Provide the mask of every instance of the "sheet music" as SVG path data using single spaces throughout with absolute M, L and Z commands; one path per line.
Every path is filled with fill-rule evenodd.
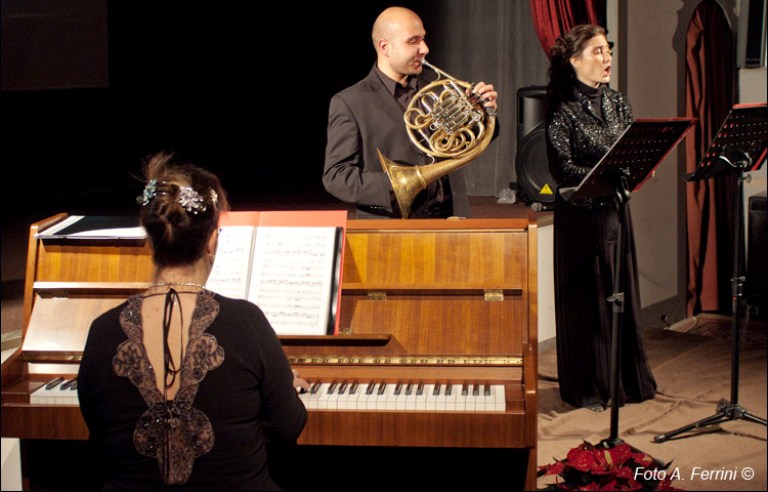
M 227 297 L 247 299 L 249 282 L 254 235 L 256 230 L 255 226 L 228 226 L 222 228 L 219 234 L 216 256 L 211 273 L 206 284 L 206 288 Z
M 261 308 L 278 334 L 324 335 L 328 333 L 329 313 L 334 277 L 334 266 L 337 256 L 337 231 L 335 227 L 258 227 L 254 250 L 249 299 Z

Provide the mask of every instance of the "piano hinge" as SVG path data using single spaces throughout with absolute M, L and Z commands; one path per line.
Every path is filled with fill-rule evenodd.
M 503 290 L 501 289 L 484 289 L 484 301 L 503 301 L 504 297 Z
M 373 291 L 367 293 L 368 300 L 373 300 L 382 301 L 386 300 L 387 297 L 386 292 L 380 291 Z

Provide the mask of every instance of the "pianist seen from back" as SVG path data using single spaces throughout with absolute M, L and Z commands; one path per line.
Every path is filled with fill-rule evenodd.
M 228 207 L 225 193 L 216 175 L 193 165 L 177 162 L 171 154 L 157 154 L 145 162 L 146 187 L 138 198 L 141 222 L 147 233 L 155 268 L 154 281 L 147 290 L 97 318 L 90 328 L 78 377 L 78 391 L 81 410 L 90 432 L 90 439 L 104 460 L 105 490 L 130 489 L 159 489 L 170 484 L 180 489 L 277 490 L 281 488 L 268 471 L 266 442 L 289 444 L 297 440 L 308 416 L 295 388 L 309 385 L 292 371 L 277 336 L 262 311 L 251 302 L 224 297 L 205 288 L 217 247 L 219 215 Z

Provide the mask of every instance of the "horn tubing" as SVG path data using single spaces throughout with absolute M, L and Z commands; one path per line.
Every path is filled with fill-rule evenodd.
M 421 166 L 410 166 L 397 164 L 385 156 L 377 149 L 381 165 L 389 179 L 403 219 L 409 218 L 411 212 L 410 208 L 418 193 L 427 188 L 428 184 L 440 178 L 465 166 L 484 151 L 492 139 L 495 128 L 496 116 L 485 112 L 486 121 L 484 132 L 476 144 L 461 156 Z M 425 149 L 409 129 L 406 116 L 414 103 L 421 98 L 422 93 L 427 93 L 440 84 L 439 78 L 419 91 L 412 99 L 404 115 L 404 120 L 409 137 L 415 146 L 433 157 L 439 153 Z M 455 84 L 462 86 L 466 89 L 470 89 L 473 85 L 455 78 L 423 59 L 422 64 L 431 69 L 454 85 L 453 90 L 466 99 L 466 94 L 460 90 L 456 90 Z
M 456 159 L 449 159 L 422 166 L 410 166 L 397 164 L 378 151 L 379 157 L 382 167 L 389 177 L 403 220 L 410 217 L 410 208 L 417 195 L 426 188 L 428 184 L 467 165 L 484 151 L 491 141 L 495 127 L 495 117 L 489 115 L 485 133 L 481 141 L 471 151 Z

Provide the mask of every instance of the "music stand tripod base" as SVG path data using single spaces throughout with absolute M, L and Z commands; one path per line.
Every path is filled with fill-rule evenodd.
M 717 406 L 717 410 L 715 414 L 665 434 L 660 434 L 654 437 L 654 442 L 661 443 L 673 438 L 678 435 L 694 430 L 701 429 L 705 427 L 718 424 L 722 422 L 740 419 L 748 420 L 759 424 L 766 425 L 766 420 L 755 416 L 747 412 L 745 408 L 737 404 L 732 404 L 729 400 L 721 399 Z

